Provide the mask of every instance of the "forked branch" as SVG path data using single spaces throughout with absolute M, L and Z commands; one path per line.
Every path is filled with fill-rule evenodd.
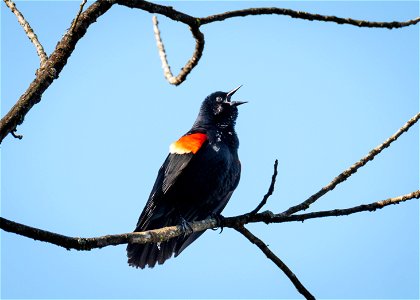
M 77 23 L 80 16 L 83 10 L 85 3 L 86 5 L 87 0 L 83 0 L 79 7 L 79 10 L 74 20 L 73 21 L 72 26 L 71 24 L 70 32 L 72 32 L 76 23 Z
M 386 148 L 390 146 L 392 142 L 396 141 L 400 136 L 416 123 L 420 118 L 420 113 L 418 113 L 405 124 L 394 134 L 381 144 L 372 150 L 364 157 L 333 179 L 330 183 L 301 203 L 295 206 L 291 207 L 282 213 L 285 215 L 290 215 L 295 213 L 299 211 L 306 210 L 313 203 L 328 192 L 332 190 L 339 184 L 346 180 L 352 175 L 357 172 L 358 169 L 364 166 L 367 162 L 372 160 L 380 153 Z
M 310 213 L 300 214 L 294 214 L 286 217 L 281 214 L 275 215 L 272 216 L 272 220 L 276 223 L 278 221 L 282 222 L 301 221 L 317 218 L 336 216 L 345 216 L 356 213 L 363 212 L 372 212 L 385 207 L 386 206 L 399 204 L 408 200 L 416 199 L 420 199 L 420 189 L 411 193 L 392 198 L 390 198 L 368 204 L 364 204 L 356 206 L 350 208 L 329 210 L 327 211 L 319 211 Z
M 169 65 L 167 59 L 165 50 L 164 45 L 162 41 L 160 31 L 158 25 L 158 20 L 156 16 L 153 16 L 152 18 L 155 37 L 159 54 L 161 61 L 164 75 L 168 82 L 175 85 L 179 85 L 185 80 L 187 76 L 198 63 L 202 55 L 204 47 L 204 36 L 199 29 L 199 27 L 197 26 L 190 27 L 190 29 L 196 42 L 194 52 L 192 56 L 177 76 L 173 76 Z

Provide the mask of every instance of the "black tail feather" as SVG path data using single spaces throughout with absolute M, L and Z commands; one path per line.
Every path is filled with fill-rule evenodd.
M 158 245 L 157 243 L 137 244 L 128 244 L 127 249 L 128 262 L 130 266 L 143 269 L 147 266 L 153 268 L 157 263 L 162 264 L 168 259 L 172 257 L 173 253 L 175 253 L 177 249 L 181 248 L 183 244 L 188 237 L 178 237 L 168 241 L 162 242 Z M 175 254 L 178 255 L 179 253 Z
M 199 237 L 204 232 L 198 232 L 185 237 L 184 236 L 180 236 L 164 242 L 162 242 L 158 245 L 157 243 L 135 244 L 129 243 L 127 247 L 128 264 L 134 267 L 143 269 L 147 266 L 152 269 L 156 264 L 163 264 L 167 260 L 172 257 L 174 253 L 176 258 L 182 251 Z

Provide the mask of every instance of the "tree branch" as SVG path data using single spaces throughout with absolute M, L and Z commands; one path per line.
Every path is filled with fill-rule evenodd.
M 166 54 L 164 47 L 164 45 L 161 39 L 160 32 L 158 26 L 158 20 L 156 16 L 153 16 L 152 18 L 154 33 L 160 58 L 162 63 L 162 66 L 165 78 L 167 79 L 169 83 L 173 83 L 174 78 L 167 61 Z
M 302 221 L 310 219 L 326 217 L 335 216 L 345 216 L 356 213 L 370 211 L 368 212 L 372 212 L 390 205 L 395 205 L 408 200 L 420 198 L 420 189 L 411 193 L 392 198 L 390 198 L 368 204 L 364 204 L 344 209 L 337 209 L 325 211 L 321 211 L 303 214 L 296 214 L 285 217 L 281 214 L 276 215 L 271 218 L 276 223 L 281 222 Z
M 420 113 L 418 113 L 412 118 L 398 130 L 395 134 L 390 137 L 384 142 L 369 152 L 367 155 L 337 176 L 331 182 L 316 193 L 311 196 L 306 200 L 299 204 L 290 208 L 283 212 L 284 215 L 290 215 L 295 213 L 299 211 L 306 210 L 313 203 L 328 192 L 332 190 L 339 184 L 343 182 L 349 178 L 353 174 L 357 172 L 357 170 L 363 166 L 369 161 L 373 160 L 381 151 L 390 146 L 392 142 L 396 141 L 399 137 L 417 122 L 420 118 Z
M 182 226 L 171 226 L 148 231 L 110 235 L 99 237 L 88 238 L 70 237 L 25 225 L 0 217 L 0 228 L 6 231 L 37 240 L 46 242 L 69 249 L 84 250 L 89 250 L 114 245 L 125 244 L 129 242 L 134 243 L 161 242 L 168 240 L 184 233 Z M 333 216 L 343 216 L 366 211 L 372 211 L 413 199 L 420 199 L 420 190 L 417 191 L 404 195 L 368 204 L 364 204 L 350 208 L 344 209 L 337 209 L 290 216 L 282 214 L 274 214 L 269 211 L 252 215 L 250 213 L 233 217 L 224 218 L 221 222 L 223 227 L 237 228 L 249 223 L 263 222 L 268 223 L 300 222 L 309 219 Z M 217 227 L 218 225 L 218 220 L 212 218 L 204 220 L 188 223 L 194 233 Z
M 0 217 L 0 228 L 6 231 L 37 240 L 53 244 L 67 249 L 68 250 L 72 249 L 89 251 L 95 248 L 100 248 L 113 245 L 127 244 L 128 242 L 135 243 L 161 242 L 176 237 L 185 233 L 182 226 L 171 226 L 148 231 L 109 235 L 91 238 L 71 237 L 36 228 L 22 224 Z M 192 232 L 197 232 L 216 227 L 216 220 L 212 219 L 194 222 L 188 224 L 191 226 Z
M 249 213 L 254 215 L 260 211 L 261 209 L 266 203 L 269 197 L 273 194 L 275 185 L 276 179 L 278 173 L 277 170 L 278 165 L 278 161 L 276 158 L 274 165 L 274 171 L 268 191 L 264 196 L 262 200 L 256 208 L 252 211 Z
M 252 243 L 256 245 L 271 261 L 275 263 L 277 267 L 281 269 L 294 285 L 299 292 L 301 294 L 307 299 L 316 299 L 303 285 L 296 276 L 284 262 L 271 251 L 265 243 L 254 235 L 248 230 L 244 226 L 240 226 L 235 229 L 248 239 Z
M 14 2 L 10 0 L 4 0 L 5 3 L 16 16 L 19 23 L 23 28 L 27 36 L 31 42 L 32 42 L 36 49 L 38 55 L 40 59 L 40 68 L 44 65 L 48 58 L 41 43 L 39 41 L 37 36 L 28 22 L 17 8 Z
M 115 0 L 116 3 L 120 5 L 126 6 L 130 8 L 135 8 L 143 10 L 152 13 L 164 15 L 170 19 L 189 25 L 191 27 L 196 27 L 200 25 L 199 18 L 194 17 L 174 9 L 172 6 L 165 6 L 145 1 L 129 0 Z
M 71 26 L 70 31 L 71 32 L 73 31 L 74 27 L 78 20 L 83 10 L 84 5 L 86 4 L 87 0 L 83 0 L 81 4 L 80 5 L 78 13 L 75 18 Z
M 193 54 L 191 58 L 181 70 L 179 74 L 175 78 L 170 69 L 166 56 L 164 45 L 161 38 L 160 33 L 158 26 L 158 21 L 156 16 L 152 16 L 155 37 L 159 54 L 162 64 L 164 75 L 167 80 L 170 84 L 179 85 L 185 80 L 187 76 L 191 71 L 197 64 L 201 57 L 204 49 L 204 35 L 202 34 L 197 26 L 190 27 L 194 38 L 195 38 L 196 44 Z
M 420 17 L 402 22 L 392 21 L 394 22 L 374 22 L 362 20 L 358 20 L 349 18 L 344 18 L 333 16 L 327 16 L 288 9 L 273 7 L 269 8 L 254 8 L 232 11 L 201 18 L 199 20 L 202 25 L 218 21 L 222 21 L 230 18 L 239 17 L 243 17 L 251 15 L 265 15 L 270 14 L 290 16 L 290 17 L 305 20 L 314 21 L 333 22 L 339 24 L 346 24 L 360 27 L 375 28 L 385 28 L 390 29 L 406 27 L 412 25 L 414 25 L 420 22 Z

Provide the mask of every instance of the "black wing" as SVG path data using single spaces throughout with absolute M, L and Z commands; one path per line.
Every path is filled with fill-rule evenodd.
M 141 231 L 159 228 L 166 226 L 168 222 L 162 222 L 151 227 L 151 221 L 162 218 L 172 213 L 173 207 L 165 205 L 163 196 L 176 181 L 176 180 L 186 167 L 191 160 L 194 154 L 190 153 L 184 154 L 169 154 L 164 163 L 159 170 L 155 183 L 149 196 L 149 198 L 144 209 L 139 218 L 135 231 Z

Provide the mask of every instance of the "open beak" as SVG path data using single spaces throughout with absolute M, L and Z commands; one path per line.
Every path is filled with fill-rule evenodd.
M 231 106 L 236 106 L 234 107 L 241 105 L 245 103 L 247 103 L 247 101 L 230 101 L 231 96 L 240 88 L 243 86 L 241 85 L 236 88 L 227 93 L 227 94 L 226 98 L 228 102 L 229 102 Z

